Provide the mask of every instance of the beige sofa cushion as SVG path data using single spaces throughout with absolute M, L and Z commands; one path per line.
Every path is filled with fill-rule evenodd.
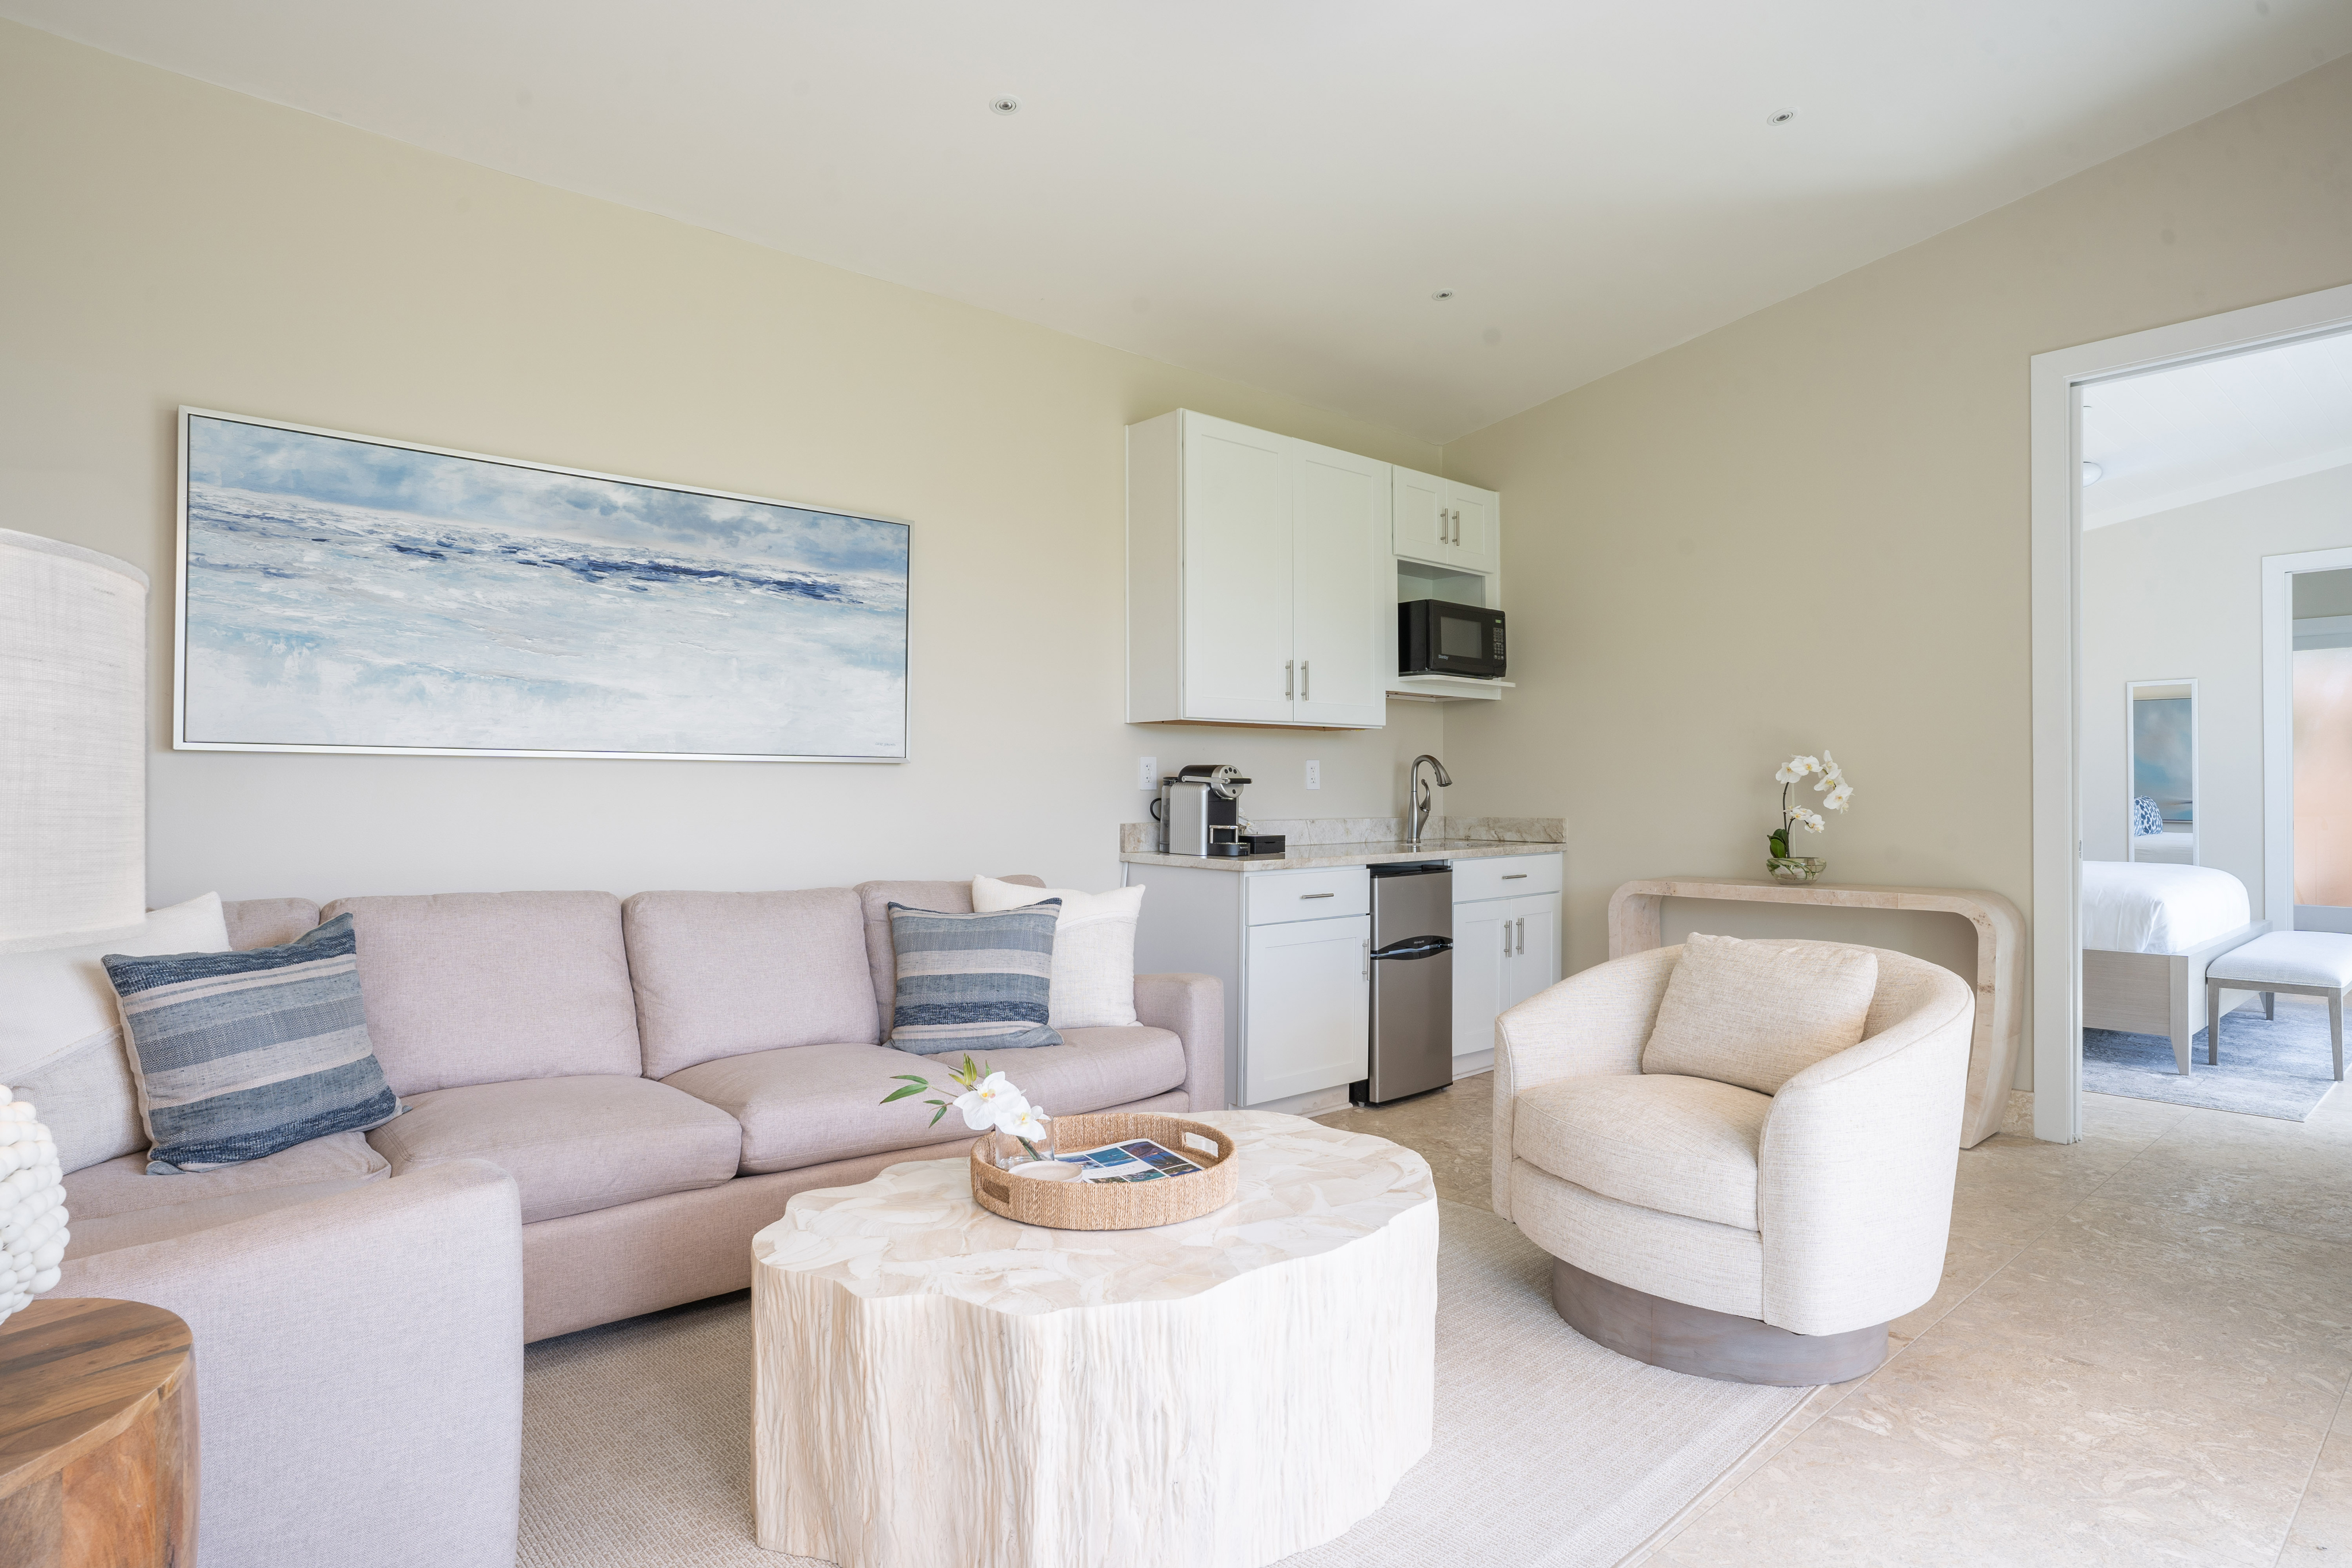
M 242 951 L 290 944 L 320 924 L 320 906 L 310 901 L 294 897 L 226 902 L 223 908 L 231 949 Z
M 1876 983 L 1878 960 L 1871 949 L 1816 942 L 1753 940 L 1695 934 L 1685 941 L 1642 1055 L 1643 1073 L 1691 1075 L 1740 1086 L 1769 1096 L 1797 1072 L 1862 1040 Z
M 208 1172 L 149 1176 L 144 1153 L 121 1156 L 68 1174 L 64 1179 L 71 1239 L 66 1254 L 69 1260 L 191 1233 L 320 1197 L 388 1177 L 391 1164 L 355 1130 L 314 1139 L 264 1157 Z
M 403 1099 L 433 1090 L 527 1079 L 597 1074 L 641 1075 L 643 1069 L 618 899 L 594 891 L 352 897 L 333 902 L 321 912 L 323 919 L 352 913 L 367 1030 L 387 1082 Z
M 526 1224 L 726 1182 L 733 1175 L 741 1135 L 733 1118 L 697 1099 L 645 1078 L 616 1076 L 581 1076 L 461 1086 L 415 1095 L 407 1113 L 369 1135 L 375 1147 L 390 1159 L 395 1176 L 447 1161 L 479 1158 L 505 1170 L 516 1178 Z
M 913 908 L 950 914 L 972 914 L 971 883 L 968 881 L 879 881 L 862 883 L 853 890 L 861 900 L 869 976 L 880 1020 L 892 1018 L 895 1010 L 896 961 L 887 905 L 894 902 Z M 1018 874 L 996 880 L 1042 888 L 1045 884 L 1034 875 Z
M 722 1110 L 741 1124 L 741 1170 L 747 1174 L 774 1172 L 899 1148 L 914 1148 L 969 1132 L 953 1111 L 934 1129 L 931 1108 L 916 1099 L 881 1105 L 898 1073 L 921 1073 L 942 1084 L 954 1062 L 862 1044 L 826 1044 L 759 1052 L 711 1061 L 672 1075 L 664 1082 Z M 1181 1087 L 1186 1066 L 1181 1041 L 1169 1030 L 1139 1027 L 1070 1030 L 1062 1046 L 991 1052 L 986 1060 L 1050 1113 L 1067 1114 L 1106 1109 Z
M 648 892 L 634 895 L 623 904 L 623 926 L 635 997 L 646 1077 L 661 1078 L 709 1060 L 756 1051 L 841 1041 L 873 1043 L 880 1039 L 858 894 L 847 888 L 768 893 Z
M 1758 1229 L 1759 1159 L 1762 1131 L 1773 1102 L 1769 1096 L 1713 1080 L 1683 1076 L 1615 1074 L 1563 1079 L 1519 1092 L 1515 1102 L 1511 1134 L 1514 1155 L 1549 1173 L 1592 1192 L 1652 1209 L 1751 1230 Z

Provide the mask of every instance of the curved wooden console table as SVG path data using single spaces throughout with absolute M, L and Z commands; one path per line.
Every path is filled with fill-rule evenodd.
M 1971 1147 L 2000 1131 L 2018 1058 L 2023 1002 L 2021 981 L 2025 925 L 2016 906 L 1999 894 L 1971 890 L 1885 887 L 1818 883 L 1790 884 L 1764 879 L 1680 877 L 1631 881 L 1613 892 L 1609 905 L 1610 956 L 1613 959 L 1662 946 L 1661 904 L 1667 897 L 1790 904 L 1831 907 L 1957 914 L 1969 920 L 1977 931 L 1976 1011 L 1960 1147 Z

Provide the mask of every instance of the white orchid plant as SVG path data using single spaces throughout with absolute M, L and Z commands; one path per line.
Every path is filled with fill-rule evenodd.
M 962 1092 L 949 1099 L 950 1088 L 935 1086 L 924 1076 L 913 1074 L 893 1075 L 905 1085 L 883 1097 L 884 1105 L 917 1094 L 929 1093 L 935 1096 L 924 1102 L 937 1107 L 930 1125 L 936 1125 L 951 1108 L 961 1113 L 968 1127 L 980 1132 L 993 1130 L 1016 1139 L 1032 1159 L 1045 1159 L 1034 1143 L 1047 1133 L 1047 1113 L 1032 1103 L 1001 1071 L 994 1071 L 967 1054 L 960 1066 L 950 1073 L 951 1085 Z
M 1807 755 L 1794 756 L 1775 773 L 1775 780 L 1783 784 L 1782 826 L 1768 839 L 1773 857 L 1790 858 L 1791 833 L 1800 827 L 1816 835 L 1825 831 L 1825 819 L 1818 812 L 1796 801 L 1793 790 L 1808 778 L 1814 779 L 1813 789 L 1823 796 L 1819 804 L 1826 810 L 1845 810 L 1854 790 L 1830 752 L 1825 749 L 1819 758 Z

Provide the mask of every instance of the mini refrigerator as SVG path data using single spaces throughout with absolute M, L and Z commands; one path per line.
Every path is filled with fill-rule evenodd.
M 1450 866 L 1441 862 L 1370 866 L 1371 927 L 1369 1077 L 1350 1086 L 1352 1101 L 1378 1105 L 1452 1083 L 1452 900 Z

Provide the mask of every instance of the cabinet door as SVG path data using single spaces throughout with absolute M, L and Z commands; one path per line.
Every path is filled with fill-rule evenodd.
M 1511 927 L 1512 949 L 1503 1003 L 1505 1010 L 1545 990 L 1559 979 L 1559 895 L 1543 894 L 1506 900 Z
M 1457 904 L 1454 907 L 1453 1051 L 1458 1057 L 1493 1049 L 1495 1042 L 1495 1019 L 1507 1006 L 1507 978 L 1512 957 L 1507 948 L 1516 933 L 1505 915 L 1513 900 L 1496 900 Z
M 1399 467 L 1391 469 L 1392 520 L 1392 549 L 1394 556 L 1433 564 L 1449 565 L 1454 558 L 1450 538 L 1450 520 L 1444 517 L 1446 481 Z
M 1299 723 L 1368 727 L 1384 725 L 1387 685 L 1397 665 L 1393 561 L 1386 547 L 1390 516 L 1390 467 L 1386 464 L 1299 442 L 1295 491 L 1294 565 L 1298 693 L 1294 716 Z
M 1182 709 L 1186 718 L 1281 723 L 1294 716 L 1294 624 L 1293 477 L 1296 461 L 1293 440 L 1226 422 L 1187 413 L 1183 432 L 1183 483 L 1181 523 L 1183 587 Z
M 1350 1083 L 1368 1075 L 1370 917 L 1356 916 L 1254 927 L 1249 931 L 1243 1104 L 1255 1104 Z
M 1494 572 L 1499 569 L 1499 498 L 1496 494 L 1447 480 L 1442 507 L 1452 514 L 1449 530 L 1454 542 L 1449 562 L 1463 570 Z

